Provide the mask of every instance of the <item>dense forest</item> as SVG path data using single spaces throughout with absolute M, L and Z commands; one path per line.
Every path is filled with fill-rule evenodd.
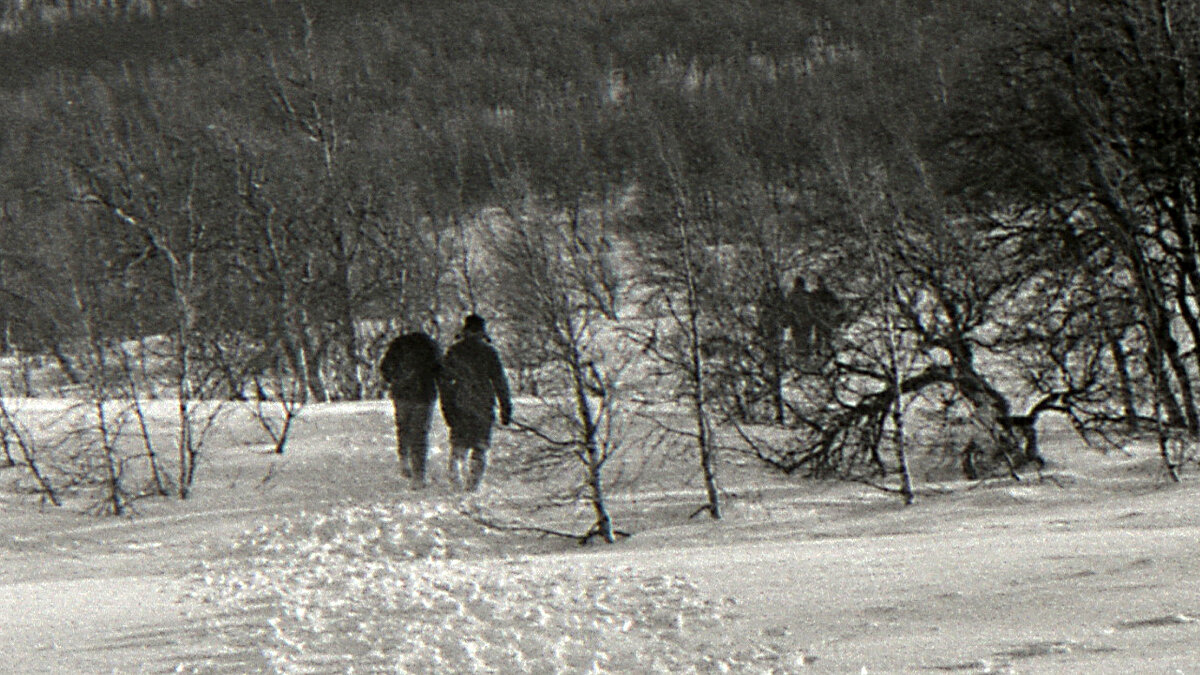
M 597 475 L 616 432 L 608 417 L 651 394 L 619 391 L 654 379 L 660 396 L 688 403 L 702 459 L 732 435 L 744 451 L 783 471 L 822 476 L 895 474 L 910 500 L 906 447 L 942 442 L 906 429 L 915 405 L 970 420 L 987 438 L 958 448 L 965 474 L 1040 464 L 1037 421 L 1058 413 L 1095 441 L 1138 430 L 1154 432 L 1168 470 L 1177 475 L 1182 441 L 1200 432 L 1200 8 L 1191 0 L 996 1 L 463 0 L 451 3 L 368 0 L 65 0 L 4 0 L 0 34 L 0 349 L 25 363 L 53 364 L 63 391 L 179 397 L 184 427 L 193 423 L 186 402 L 207 399 L 355 400 L 381 393 L 374 366 L 387 339 L 403 328 L 425 328 L 447 339 L 467 311 L 487 314 L 524 393 L 562 395 L 570 441 L 547 433 L 553 447 L 573 447 Z M 142 380 L 118 374 L 165 364 L 164 372 Z M 628 353 L 649 366 L 633 378 Z M 5 394 L 46 393 L 8 383 Z

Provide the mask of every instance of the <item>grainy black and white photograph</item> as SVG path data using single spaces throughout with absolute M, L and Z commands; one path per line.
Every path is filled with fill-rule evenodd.
M 774 674 L 1200 673 L 1200 2 L 1189 0 L 0 0 L 0 673 Z

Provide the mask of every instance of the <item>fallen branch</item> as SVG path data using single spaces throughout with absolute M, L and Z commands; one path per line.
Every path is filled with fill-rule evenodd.
M 530 434 L 555 447 L 562 448 L 570 447 L 576 444 L 573 440 L 562 440 L 554 438 L 536 426 L 526 424 L 512 418 L 507 426 L 511 427 L 516 431 Z
M 574 533 L 555 530 L 534 525 L 529 525 L 517 522 L 502 522 L 485 516 L 480 508 L 476 506 L 473 510 L 464 506 L 459 512 L 465 517 L 475 523 L 496 531 L 537 534 L 543 536 L 553 536 L 573 540 L 582 546 L 588 544 L 593 537 L 601 536 L 600 528 L 596 527 L 581 535 Z M 632 536 L 630 533 L 618 530 L 613 530 L 613 535 L 627 538 Z
M 966 491 L 972 491 L 989 483 L 999 482 L 1002 481 L 1011 482 L 1011 478 L 1007 476 L 988 476 L 978 480 L 968 487 Z
M 902 488 L 896 488 L 877 483 L 867 478 L 855 477 L 849 477 L 847 481 L 859 484 L 890 494 L 903 494 Z M 942 488 L 927 487 L 915 488 L 914 486 L 913 493 L 919 496 L 925 496 L 946 495 L 953 494 L 955 490 Z

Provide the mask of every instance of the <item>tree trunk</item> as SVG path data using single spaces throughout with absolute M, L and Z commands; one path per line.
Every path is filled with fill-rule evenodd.
M 590 466 L 589 479 L 589 485 L 592 505 L 596 516 L 596 521 L 593 527 L 594 531 L 608 543 L 615 543 L 612 520 L 607 508 L 605 492 L 602 481 L 602 464 L 599 451 L 593 443 L 587 448 L 588 462 Z
M 337 327 L 345 361 L 339 369 L 339 388 L 342 396 L 350 400 L 362 400 L 365 389 L 365 380 L 359 353 L 359 342 L 355 315 L 351 268 L 351 256 L 353 255 L 344 224 L 334 223 L 340 229 L 337 241 L 337 271 L 341 305 L 338 309 Z
M 75 366 L 63 350 L 57 339 L 54 339 L 50 345 L 51 352 L 57 362 L 60 366 L 64 374 L 72 385 L 78 385 L 84 382 L 85 377 L 79 373 Z
M 583 358 L 574 344 L 570 344 L 568 357 L 576 403 L 576 410 L 584 453 L 583 459 L 587 465 L 590 500 L 597 519 L 591 531 L 609 543 L 615 542 L 612 521 L 607 507 L 602 478 L 602 470 L 606 459 L 597 444 L 597 426 L 591 403 L 588 398 L 588 389 L 585 379 Z M 568 324 L 564 332 L 565 340 L 573 340 L 574 327 L 571 323 L 572 319 L 566 318 Z
M 907 452 L 904 419 L 904 407 L 903 376 L 900 365 L 900 350 L 897 338 L 898 329 L 890 311 L 886 321 L 889 367 L 892 378 L 891 385 L 895 393 L 891 407 L 891 413 L 895 437 L 896 455 L 901 481 L 901 494 L 906 505 L 912 505 L 915 501 L 915 496 Z M 898 295 L 893 281 L 892 296 Z M 886 265 L 880 265 L 886 273 L 887 269 Z
M 322 372 L 322 366 L 327 345 L 323 343 L 314 346 L 306 328 L 301 328 L 302 332 L 299 338 L 300 353 L 303 359 L 303 378 L 307 381 L 309 394 L 316 402 L 327 402 L 331 399 Z
M 119 516 L 124 513 L 124 492 L 120 484 L 119 457 L 114 446 L 113 431 L 105 405 L 111 399 L 108 381 L 107 346 L 99 331 L 93 305 L 85 300 L 76 277 L 73 273 L 70 277 L 70 291 L 76 310 L 79 314 L 88 352 L 84 362 L 87 369 L 87 383 L 94 420 L 94 431 L 98 436 L 105 474 L 104 485 L 112 515 Z
M 1166 355 L 1182 399 L 1179 403 L 1183 409 L 1188 435 L 1194 438 L 1200 435 L 1200 413 L 1197 409 L 1192 380 L 1182 356 L 1177 341 L 1168 334 L 1164 341 Z
M 2 448 L 5 458 L 3 466 L 7 468 L 15 467 L 17 463 L 11 452 L 11 442 L 10 433 L 8 425 L 4 420 L 0 420 L 0 448 Z
M 179 462 L 178 494 L 180 499 L 187 499 L 190 495 L 190 490 L 194 477 L 194 465 L 196 458 L 192 434 L 191 383 L 191 356 L 187 336 L 187 320 L 182 320 L 176 335 L 176 357 L 178 362 L 179 374 L 176 384 L 177 406 L 177 446 Z
M 124 514 L 124 497 L 120 482 L 120 473 L 118 467 L 119 458 L 113 444 L 112 432 L 105 407 L 105 395 L 98 390 L 93 396 L 93 405 L 96 418 L 96 427 L 99 434 L 105 463 L 107 497 L 111 510 L 112 515 L 119 516 Z
M 952 349 L 955 374 L 955 383 L 958 389 L 984 416 L 985 422 L 992 430 L 999 448 L 1009 463 L 1012 476 L 1019 480 L 1016 470 L 1025 464 L 1032 462 L 1044 467 L 1045 462 L 1037 445 L 1036 434 L 1030 421 L 1012 414 L 1011 404 L 1003 394 L 977 373 L 970 358 L 966 356 L 965 345 L 959 349 Z
M 1106 317 L 1104 321 L 1104 338 L 1107 344 L 1118 380 L 1118 393 L 1122 408 L 1122 414 L 1127 431 L 1134 431 L 1137 426 L 1137 410 L 1132 378 L 1129 370 L 1128 357 L 1119 337 Z
M 62 506 L 57 492 L 50 480 L 41 469 L 36 456 L 36 449 L 33 445 L 34 441 L 23 434 L 17 424 L 5 401 L 5 392 L 0 388 L 0 427 L 4 427 L 1 433 L 5 442 L 5 450 L 7 455 L 10 435 L 21 452 L 25 466 L 38 484 L 46 498 L 55 506 Z
M 687 312 L 688 349 L 690 362 L 691 396 L 696 426 L 697 443 L 708 502 L 703 509 L 708 511 L 712 519 L 719 521 L 722 517 L 721 501 L 717 480 L 716 459 L 711 426 L 706 407 L 706 390 L 705 365 L 701 348 L 700 315 L 699 302 L 689 240 L 684 223 L 680 219 L 679 226 L 682 240 L 688 305 Z
M 722 516 L 720 494 L 717 482 L 716 451 L 712 437 L 712 430 L 707 410 L 706 366 L 701 348 L 700 301 L 697 285 L 693 245 L 689 230 L 690 218 L 685 178 L 660 136 L 658 152 L 671 183 L 674 197 L 674 218 L 686 299 L 686 318 L 681 328 L 686 332 L 688 362 L 684 367 L 689 383 L 692 411 L 695 418 L 697 446 L 706 489 L 707 503 L 695 513 L 707 510 L 712 519 L 719 520 Z
M 1112 184 L 1103 166 L 1097 160 L 1092 161 L 1092 173 L 1097 184 L 1104 189 L 1099 201 L 1110 218 L 1103 219 L 1117 249 L 1129 264 L 1137 291 L 1137 301 L 1145 321 L 1149 347 L 1146 353 L 1147 366 L 1155 381 L 1157 399 L 1167 417 L 1169 426 L 1185 426 L 1193 437 L 1200 432 L 1200 422 L 1190 378 L 1179 354 L 1179 347 L 1171 332 L 1171 314 L 1156 266 L 1147 260 L 1145 252 L 1139 247 L 1137 219 L 1130 211 L 1120 191 Z M 1167 365 L 1176 378 L 1183 401 L 1176 400 L 1167 375 Z
M 783 347 L 781 340 L 781 332 L 776 331 L 769 336 L 770 344 L 769 365 L 770 369 L 769 374 L 770 380 L 769 385 L 775 423 L 782 426 L 786 423 L 784 389 L 784 378 Z
M 176 354 L 178 373 L 176 384 L 178 432 L 177 440 L 179 460 L 179 474 L 178 493 L 180 499 L 188 499 L 193 484 L 199 451 L 194 433 L 193 399 L 195 395 L 195 387 L 193 381 L 193 337 L 196 332 L 198 312 L 191 295 L 195 287 L 196 263 L 194 251 L 189 251 L 183 261 L 171 250 L 163 246 L 153 234 L 156 247 L 170 258 L 171 286 L 178 314 L 176 318 Z

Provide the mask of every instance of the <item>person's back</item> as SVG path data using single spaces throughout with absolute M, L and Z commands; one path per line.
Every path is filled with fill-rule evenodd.
M 401 474 L 412 478 L 414 487 L 424 487 L 426 480 L 426 461 L 428 454 L 428 434 L 434 400 L 437 395 L 437 380 L 441 367 L 440 347 L 434 339 L 424 332 L 412 332 L 400 336 L 392 341 L 380 363 L 380 371 L 387 383 L 394 407 L 397 445 Z
M 512 410 L 510 391 L 499 354 L 489 341 L 481 318 L 473 314 L 465 320 L 462 335 L 446 352 L 438 382 L 443 416 L 450 430 L 451 450 L 450 472 L 452 481 L 461 483 L 460 464 L 470 454 L 470 465 L 469 489 L 477 488 L 484 472 L 497 402 L 500 408 L 500 420 L 502 424 L 509 424 Z
M 453 420 L 448 420 L 449 425 L 455 427 L 476 424 L 490 424 L 494 419 L 495 407 L 499 390 L 507 388 L 498 353 L 482 336 L 467 334 L 453 344 L 447 351 L 440 380 L 443 393 L 443 406 L 451 406 Z
M 388 384 L 389 393 L 395 398 L 431 403 L 436 397 L 436 382 L 440 367 L 440 349 L 435 340 L 426 333 L 417 331 L 405 334 L 393 339 L 380 363 L 380 370 L 383 377 Z

